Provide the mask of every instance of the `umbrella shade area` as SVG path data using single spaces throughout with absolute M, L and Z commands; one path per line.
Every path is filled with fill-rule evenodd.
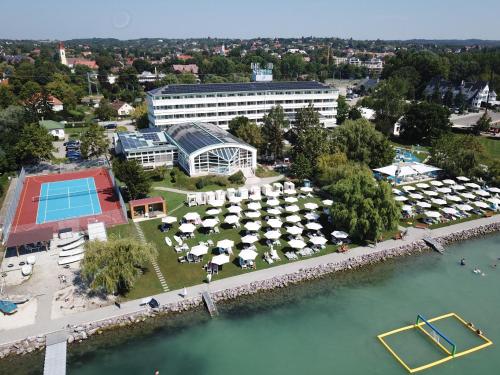
M 346 232 L 340 231 L 335 231 L 331 233 L 332 236 L 338 239 L 344 239 L 348 238 L 348 234 Z
M 281 211 L 275 208 L 270 208 L 267 210 L 268 214 L 278 216 L 281 214 Z
M 267 222 L 268 226 L 270 226 L 272 228 L 281 228 L 283 224 L 281 220 L 277 219 L 269 219 Z
M 220 214 L 221 212 L 221 210 L 216 208 L 211 208 L 206 211 L 206 214 L 210 216 L 214 216 Z
M 418 202 L 417 205 L 418 206 L 422 208 L 430 208 L 431 206 L 432 205 L 426 202 Z
M 438 192 L 430 190 L 424 190 L 421 192 L 425 195 L 429 196 L 434 197 L 439 195 Z
M 407 192 L 413 191 L 417 189 L 413 186 L 404 186 L 401 188 Z
M 283 200 L 287 203 L 295 203 L 299 200 L 295 197 L 287 197 Z
M 410 193 L 409 196 L 413 199 L 419 200 L 424 198 L 423 197 L 421 194 L 415 193 Z
M 489 208 L 489 205 L 486 203 L 482 201 L 476 201 L 478 202 L 473 202 L 474 205 L 480 208 Z
M 218 248 L 227 249 L 232 248 L 234 245 L 234 241 L 228 239 L 224 239 L 217 242 L 217 246 Z
M 490 197 L 492 198 L 485 199 L 489 202 L 493 204 L 499 205 L 500 203 L 500 199 L 499 199 L 495 197 Z
M 177 222 L 177 218 L 172 216 L 167 216 L 161 219 L 162 223 L 172 224 L 173 223 Z
M 252 202 L 248 204 L 247 207 L 250 210 L 258 211 L 259 210 L 262 208 L 261 204 L 258 202 Z
M 306 224 L 306 228 L 310 230 L 316 230 L 314 231 L 320 230 L 324 227 L 320 224 L 315 222 L 311 222 Z
M 230 262 L 230 258 L 229 255 L 223 254 L 215 256 L 214 256 L 211 261 L 211 263 L 218 265 L 221 265 L 226 264 Z
M 464 176 L 458 176 L 456 179 L 463 182 L 467 182 L 471 180 L 470 179 Z
M 488 191 L 482 190 L 481 189 L 479 190 L 474 191 L 474 195 L 475 194 L 482 197 L 486 197 L 490 196 L 490 193 L 486 192 Z
M 280 204 L 279 200 L 275 199 L 271 199 L 266 202 L 267 205 L 272 207 L 279 206 Z
M 192 224 L 188 223 L 185 223 L 179 226 L 179 230 L 183 233 L 191 233 L 195 231 L 196 227 Z
M 298 212 L 300 210 L 298 206 L 296 205 L 289 205 L 291 206 L 286 206 L 285 209 L 286 212 L 293 213 Z
M 427 211 L 423 214 L 427 217 L 432 218 L 437 218 L 441 217 L 441 214 L 439 212 L 435 211 Z
M 190 251 L 190 253 L 196 256 L 202 256 L 208 253 L 208 247 L 205 245 L 197 245 L 193 247 L 192 247 Z
M 276 240 L 280 238 L 281 237 L 281 233 L 279 231 L 275 230 L 271 231 L 269 231 L 264 234 L 265 238 L 271 240 Z
M 488 191 L 492 193 L 496 194 L 500 193 L 500 188 L 495 187 L 492 187 L 488 188 Z
M 238 256 L 243 260 L 247 261 L 250 260 L 255 260 L 255 259 L 258 255 L 259 254 L 255 251 L 250 249 L 245 249 L 241 251 Z
M 440 205 L 445 205 L 448 203 L 445 200 L 441 199 L 431 199 L 431 201 L 433 204 Z
M 304 203 L 304 208 L 308 210 L 316 210 L 318 207 L 319 206 L 315 203 L 310 202 L 305 204 Z
M 443 212 L 450 215 L 457 215 L 458 213 L 459 212 L 455 209 L 450 207 L 444 207 L 443 209 L 442 207 L 442 212 Z
M 238 204 L 242 202 L 242 198 L 238 196 L 232 196 L 229 200 L 230 203 L 234 204 Z
M 413 207 L 409 205 L 403 205 L 402 207 L 402 211 L 408 212 L 412 212 L 413 211 Z
M 202 221 L 202 226 L 205 228 L 211 228 L 215 227 L 218 223 L 218 220 L 214 219 L 204 219 L 206 220 Z
M 235 215 L 228 215 L 224 220 L 224 222 L 231 225 L 235 224 L 239 222 L 239 217 Z
M 474 199 L 476 198 L 474 194 L 470 193 L 460 193 L 459 195 L 463 197 L 463 198 L 470 199 Z
M 394 199 L 397 201 L 401 202 L 409 200 L 407 199 L 409 198 L 402 196 L 396 196 Z
M 199 213 L 195 212 L 190 212 L 184 215 L 184 219 L 188 221 L 193 221 L 200 220 L 200 216 Z
M 437 190 L 439 193 L 448 194 L 452 192 L 452 190 L 450 188 L 446 187 L 441 187 L 443 188 L 438 188 Z
M 465 183 L 464 186 L 465 186 L 472 189 L 479 189 L 481 188 L 480 185 L 479 185 L 475 183 Z
M 404 193 L 400 190 L 395 188 L 392 189 L 393 194 L 397 195 L 401 195 Z
M 289 246 L 294 249 L 301 249 L 305 247 L 306 245 L 306 243 L 304 241 L 296 239 L 294 239 L 288 242 Z
M 450 179 L 446 179 L 442 181 L 444 184 L 449 185 L 453 185 L 457 183 L 454 180 Z
M 310 193 L 314 190 L 313 189 L 312 187 L 305 186 L 307 187 L 302 187 L 300 190 L 305 193 Z
M 467 204 L 459 204 L 461 205 L 456 205 L 455 208 L 461 211 L 469 211 L 473 210 L 473 207 Z
M 261 225 L 259 222 L 247 222 L 244 226 L 246 230 L 251 231 L 258 231 L 260 229 Z
M 453 185 L 452 188 L 453 190 L 458 191 L 462 191 L 468 189 L 465 186 L 461 185 L 460 185 L 456 184 L 458 185 Z
M 250 244 L 254 243 L 258 241 L 258 237 L 254 235 L 247 235 L 243 237 L 242 236 L 241 240 L 243 243 Z
M 434 186 L 439 187 L 443 186 L 443 183 L 442 182 L 437 180 L 432 180 L 434 181 L 430 181 L 429 183 Z
M 320 216 L 318 214 L 309 212 L 310 213 L 305 214 L 304 217 L 309 221 L 314 221 L 319 220 Z
M 233 214 L 237 214 L 241 213 L 242 209 L 240 206 L 231 206 L 228 208 L 228 212 Z
M 245 214 L 246 217 L 251 218 L 256 218 L 260 217 L 260 212 L 258 211 L 246 211 Z
M 312 237 L 310 240 L 310 241 L 312 244 L 321 246 L 326 244 L 327 243 L 327 239 L 323 237 L 319 237 L 319 236 L 317 237 Z
M 455 195 L 446 195 L 445 198 L 447 200 L 455 202 L 461 202 L 463 199 Z
M 297 223 L 301 221 L 300 217 L 297 215 L 293 215 L 286 217 L 286 222 L 293 223 Z
M 322 203 L 324 206 L 328 207 L 332 205 L 333 203 L 333 201 L 329 199 L 325 199 L 327 200 L 323 200 Z
M 428 184 L 424 183 L 417 183 L 416 186 L 421 189 L 428 189 L 430 186 Z
M 287 228 L 287 233 L 288 233 L 295 236 L 301 234 L 303 231 L 303 229 L 296 226 L 292 226 Z

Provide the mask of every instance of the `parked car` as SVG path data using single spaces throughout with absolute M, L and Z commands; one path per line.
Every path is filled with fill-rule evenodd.
M 77 147 L 80 143 L 80 141 L 78 140 L 70 140 L 66 142 L 62 145 L 67 146 L 76 145 Z
M 115 123 L 112 123 L 104 125 L 104 128 L 107 129 L 115 129 L 117 128 L 117 124 Z

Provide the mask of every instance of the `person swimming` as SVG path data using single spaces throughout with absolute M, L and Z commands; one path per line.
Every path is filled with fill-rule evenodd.
M 461 266 L 465 266 L 467 264 L 465 262 L 465 258 L 463 258 L 460 260 L 460 264 Z

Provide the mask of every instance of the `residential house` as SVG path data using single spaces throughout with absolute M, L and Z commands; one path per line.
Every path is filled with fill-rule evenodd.
M 59 139 L 60 140 L 64 140 L 65 138 L 64 124 L 61 123 L 56 121 L 50 120 L 41 120 L 40 122 L 39 120 L 39 125 L 43 127 L 53 136 Z
M 427 85 L 424 91 L 424 95 L 428 97 L 433 95 L 438 92 L 442 100 L 448 91 L 451 92 L 454 98 L 460 93 L 462 93 L 469 107 L 476 108 L 480 108 L 482 104 L 488 101 L 492 103 L 496 101 L 497 96 L 495 91 L 489 89 L 489 82 L 485 81 L 467 82 L 463 81 L 459 84 L 455 84 L 449 81 L 436 77 Z
M 185 64 L 187 65 L 179 64 L 173 64 L 172 67 L 173 71 L 177 73 L 190 73 L 196 75 L 198 74 L 199 70 L 198 66 L 195 64 Z
M 112 101 L 111 105 L 117 112 L 118 116 L 122 117 L 123 116 L 128 116 L 132 114 L 134 112 L 135 108 L 131 106 L 131 105 L 127 103 L 122 101 L 117 100 L 113 102 Z

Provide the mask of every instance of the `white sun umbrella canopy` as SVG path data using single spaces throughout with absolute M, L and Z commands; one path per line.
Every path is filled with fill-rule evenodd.
M 297 215 L 291 215 L 285 218 L 286 222 L 293 223 L 297 223 L 301 221 L 300 217 Z
M 242 198 L 238 196 L 232 196 L 229 200 L 230 203 L 234 204 L 238 204 L 242 202 Z
M 211 261 L 211 263 L 218 265 L 221 265 L 226 264 L 230 262 L 230 258 L 229 255 L 223 254 L 219 254 L 221 255 L 214 256 Z
M 417 189 L 413 186 L 409 185 L 410 186 L 404 186 L 401 188 L 407 192 L 413 191 Z
M 478 201 L 471 203 L 478 207 L 481 208 L 489 208 L 489 205 L 486 203 L 482 201 Z
M 309 222 L 311 223 L 307 223 L 306 226 L 307 229 L 316 231 L 321 229 L 324 227 L 320 224 L 315 222 Z
M 305 247 L 306 245 L 306 243 L 304 241 L 296 239 L 294 239 L 288 242 L 288 243 L 291 248 L 296 249 L 301 249 Z
M 475 183 L 465 183 L 464 185 L 467 187 L 474 189 L 479 189 L 481 188 L 480 185 L 479 185 Z
M 287 203 L 295 203 L 299 200 L 295 197 L 287 197 L 283 200 Z
M 213 200 L 209 202 L 210 205 L 214 207 L 222 207 L 224 204 L 225 203 L 224 200 Z
M 267 197 L 276 198 L 281 194 L 277 191 L 269 191 L 265 194 Z
M 246 211 L 245 214 L 246 217 L 255 219 L 256 218 L 260 217 L 260 212 L 258 211 Z
M 480 189 L 479 190 L 475 190 L 474 193 L 474 194 L 478 195 L 482 197 L 486 197 L 490 196 L 490 192 L 489 194 L 487 191 Z
M 303 216 L 309 221 L 314 221 L 319 219 L 320 217 L 317 213 L 310 212 L 308 213 L 307 213 Z
M 340 231 L 335 231 L 331 233 L 332 236 L 338 239 L 344 239 L 348 238 L 348 234 L 346 232 Z
M 430 208 L 431 206 L 432 205 L 426 202 L 418 202 L 417 205 L 418 206 L 422 208 Z
M 193 246 L 190 251 L 190 253 L 196 256 L 202 256 L 208 253 L 208 247 L 205 245 L 201 244 L 199 245 Z
M 433 199 L 435 198 L 431 199 L 431 201 L 433 204 L 440 205 L 445 205 L 447 204 L 446 200 L 440 199 Z
M 456 205 L 455 208 L 462 211 L 469 211 L 473 210 L 473 207 L 467 204 L 458 204 L 460 205 Z
M 247 222 L 244 226 L 246 230 L 256 232 L 254 231 L 258 231 L 260 229 L 261 225 L 259 222 Z
M 225 217 L 224 222 L 228 224 L 233 225 L 239 222 L 239 217 L 235 215 L 229 215 Z
M 257 211 L 261 209 L 262 207 L 260 203 L 258 202 L 252 202 L 248 204 L 247 207 L 250 210 Z
M 464 176 L 458 176 L 456 179 L 463 182 L 467 182 L 471 180 L 470 179 Z
M 254 260 L 258 255 L 259 254 L 255 251 L 250 249 L 244 249 L 239 253 L 238 257 L 245 261 Z
M 199 213 L 195 212 L 189 212 L 184 215 L 184 219 L 188 221 L 191 221 L 200 220 L 200 216 Z
M 408 200 L 408 198 L 404 196 L 397 196 L 393 199 L 395 199 L 395 201 L 403 202 Z
M 298 206 L 296 205 L 289 205 L 291 206 L 286 206 L 285 209 L 286 212 L 293 213 L 298 212 L 300 210 Z
M 495 187 L 492 187 L 488 188 L 488 191 L 492 193 L 496 194 L 500 193 L 500 188 Z
M 268 214 L 277 216 L 281 214 L 281 211 L 275 208 L 270 208 L 268 209 L 267 210 Z
M 234 214 L 240 214 L 242 210 L 243 209 L 239 206 L 231 206 L 228 208 L 228 212 Z
M 332 205 L 333 205 L 333 201 L 329 199 L 325 199 L 327 200 L 323 200 L 322 203 L 323 205 L 328 207 Z
M 265 238 L 271 240 L 276 240 L 280 238 L 281 237 L 281 233 L 280 232 L 276 230 L 271 230 L 273 231 L 269 231 L 264 234 Z
M 441 214 L 439 212 L 435 211 L 425 211 L 424 214 L 426 217 L 433 218 L 437 218 L 441 217 Z
M 400 190 L 395 188 L 392 189 L 393 194 L 397 195 L 401 195 L 404 193 Z
M 233 247 L 234 245 L 234 241 L 228 239 L 224 239 L 217 242 L 217 247 L 220 248 L 225 249 L 229 249 Z
M 454 180 L 450 179 L 446 179 L 442 181 L 444 184 L 449 185 L 454 185 L 457 183 Z
M 214 216 L 220 214 L 221 210 L 217 208 L 211 208 L 206 211 L 206 214 L 210 216 Z
M 455 209 L 451 207 L 446 207 L 442 208 L 442 211 L 447 214 L 453 215 L 457 215 L 458 213 L 459 212 Z
M 279 206 L 280 204 L 279 200 L 275 199 L 271 199 L 266 202 L 267 205 L 272 207 Z
M 263 198 L 262 197 L 261 195 L 253 194 L 249 196 L 249 200 L 254 201 L 259 201 Z
M 416 186 L 421 189 L 428 189 L 430 186 L 428 184 L 424 183 L 417 183 Z
M 422 193 L 428 196 L 434 197 L 439 195 L 436 191 L 428 190 L 423 190 Z
M 436 190 L 441 193 L 446 194 L 448 194 L 452 192 L 453 191 L 449 188 L 447 187 L 440 187 L 442 188 L 437 188 Z
M 443 183 L 441 181 L 435 180 L 433 180 L 429 182 L 430 184 L 434 186 L 439 187 L 443 186 Z
M 452 185 L 451 188 L 456 191 L 461 191 L 466 190 L 466 187 L 464 185 L 460 185 L 456 184 L 458 185 Z
M 205 228 L 212 228 L 216 226 L 218 224 L 218 220 L 209 218 L 202 221 L 201 225 Z
M 445 199 L 455 202 L 461 202 L 462 200 L 461 198 L 455 195 L 447 195 L 446 194 Z
M 281 220 L 274 218 L 267 220 L 267 222 L 268 226 L 275 229 L 277 228 L 281 228 L 283 224 Z
M 194 232 L 196 228 L 193 224 L 189 223 L 185 223 L 179 226 L 179 230 L 183 233 L 190 233 Z
M 413 211 L 413 207 L 409 205 L 403 205 L 402 207 L 402 211 L 409 212 Z
M 477 197 L 474 194 L 470 193 L 460 193 L 459 195 L 463 197 L 463 198 L 470 199 L 474 199 Z
M 315 245 L 321 246 L 325 244 L 326 244 L 327 240 L 326 238 L 319 236 L 315 236 L 317 237 L 312 237 L 309 242 L 310 242 Z
M 286 229 L 287 233 L 288 233 L 295 236 L 298 235 L 300 235 L 303 231 L 303 229 L 299 227 L 295 226 L 291 226 Z
M 413 199 L 419 200 L 424 198 L 423 197 L 421 194 L 415 193 L 410 193 L 409 196 Z
M 254 243 L 258 241 L 258 237 L 254 235 L 247 235 L 243 237 L 242 236 L 241 240 L 243 243 L 250 244 Z
M 311 202 L 309 202 L 304 204 L 304 208 L 308 210 L 316 210 L 318 208 L 318 204 Z
M 304 187 L 300 187 L 302 188 L 300 189 L 302 192 L 309 193 L 313 191 L 313 188 L 311 187 L 307 187 L 308 186 Z
M 177 218 L 172 216 L 165 216 L 167 217 L 163 217 L 161 221 L 162 221 L 162 223 L 172 224 L 173 223 L 177 222 Z

